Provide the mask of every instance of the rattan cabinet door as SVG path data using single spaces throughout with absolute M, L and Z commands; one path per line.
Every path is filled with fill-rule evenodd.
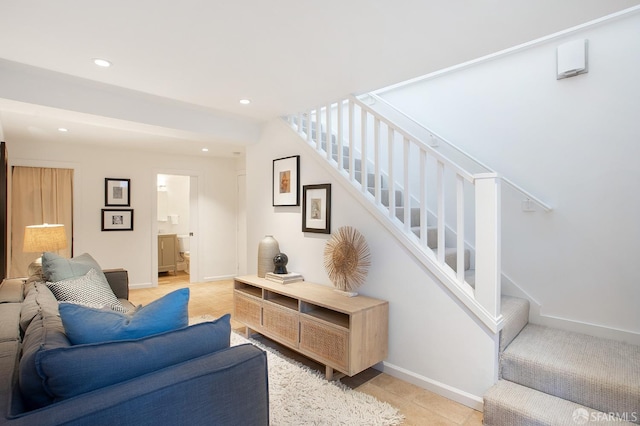
M 261 302 L 250 297 L 239 294 L 234 292 L 235 301 L 234 305 L 235 309 L 234 315 L 235 319 L 250 327 L 257 328 L 261 326 L 262 312 Z
M 348 373 L 349 352 L 349 335 L 348 331 L 338 327 L 331 326 L 309 318 L 302 317 L 300 320 L 300 349 L 314 354 L 317 360 L 323 361 L 325 364 L 335 368 L 343 372 Z
M 297 348 L 298 338 L 298 312 L 285 308 L 270 304 L 269 302 L 264 302 L 263 307 L 263 328 L 264 332 L 273 335 L 289 345 Z

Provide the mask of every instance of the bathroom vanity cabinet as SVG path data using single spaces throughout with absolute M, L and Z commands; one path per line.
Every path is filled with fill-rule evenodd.
M 177 234 L 163 234 L 158 236 L 158 272 L 167 272 L 172 271 L 175 275 L 177 272 L 177 260 L 176 256 L 177 250 L 176 244 L 177 244 Z

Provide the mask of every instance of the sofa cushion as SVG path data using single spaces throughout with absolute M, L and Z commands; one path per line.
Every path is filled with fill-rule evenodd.
M 111 288 L 118 299 L 128 299 L 129 295 L 129 288 L 128 271 L 124 269 L 120 268 L 118 269 L 107 269 L 102 271 L 104 274 Z
M 20 341 L 7 341 L 0 343 L 0 371 L 2 371 L 3 378 L 0 382 L 0 411 L 2 414 L 2 420 L 6 421 L 5 416 L 10 410 L 10 406 L 19 406 L 20 405 L 17 400 L 13 398 L 14 392 L 15 378 L 14 374 L 16 370 L 18 358 L 20 351 Z
M 20 316 L 20 328 L 23 333 L 26 332 L 28 326 L 32 320 L 40 311 L 44 311 L 44 317 L 58 315 L 58 302 L 57 300 L 51 291 L 43 282 L 35 282 L 30 285 L 30 288 L 23 301 Z
M 2 303 L 0 306 L 0 342 L 9 341 L 20 340 L 21 333 L 20 332 L 19 323 L 21 307 L 21 303 Z
M 45 281 L 53 282 L 60 281 L 67 279 L 80 277 L 86 275 L 90 269 L 94 269 L 98 273 L 98 277 L 108 285 L 108 283 L 100 266 L 91 255 L 85 253 L 70 259 L 62 257 L 54 253 L 49 252 L 45 252 L 42 257 L 42 270 Z
M 22 302 L 23 298 L 23 279 L 5 279 L 0 286 L 0 303 L 18 303 Z
M 98 308 L 107 307 L 113 310 L 125 313 L 128 311 L 116 297 L 106 280 L 102 278 L 95 269 L 90 269 L 84 276 L 69 278 L 54 282 L 47 281 L 47 285 L 58 301 L 64 301 L 76 303 Z
M 71 346 L 41 351 L 37 358 L 37 370 L 47 394 L 58 400 L 67 398 L 127 380 L 173 365 L 187 361 L 229 347 L 230 333 L 230 315 L 228 314 L 214 321 L 202 323 L 139 339 Z
M 23 338 L 22 356 L 20 360 L 19 371 L 19 386 L 27 409 L 33 409 L 48 405 L 53 401 L 52 396 L 45 391 L 43 380 L 36 369 L 36 360 L 39 353 L 48 351 L 54 348 L 71 347 L 70 343 L 66 337 L 60 317 L 55 315 L 49 315 L 43 311 L 39 311 L 30 323 Z M 65 374 L 65 369 L 59 373 Z
M 135 339 L 188 326 L 188 312 L 189 288 L 184 288 L 172 292 L 153 302 L 137 309 L 132 314 L 126 314 L 60 302 L 59 311 L 68 339 L 75 345 L 120 340 Z

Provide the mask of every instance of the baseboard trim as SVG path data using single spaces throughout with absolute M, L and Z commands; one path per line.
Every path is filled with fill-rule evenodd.
M 221 275 L 219 276 L 204 277 L 202 281 L 207 282 L 222 281 L 227 280 L 234 279 L 236 275 Z
M 479 411 L 483 411 L 483 401 L 482 397 L 477 396 L 445 384 L 420 375 L 385 361 L 380 369 L 383 372 L 392 376 L 430 391 Z
M 530 322 L 541 325 L 565 330 L 573 332 L 586 334 L 597 337 L 630 343 L 631 344 L 640 346 L 640 334 L 632 331 L 617 329 L 570 319 L 547 315 L 530 310 Z
M 157 287 L 150 282 L 146 282 L 148 283 L 143 283 L 129 284 L 129 289 L 141 289 Z
M 529 317 L 529 322 L 536 324 L 594 336 L 618 341 L 622 341 L 636 345 L 640 345 L 640 333 L 632 331 L 613 328 L 601 325 L 545 314 L 543 312 L 544 306 L 525 291 L 504 273 L 502 275 L 502 293 L 506 295 L 523 298 L 529 300 L 530 304 Z

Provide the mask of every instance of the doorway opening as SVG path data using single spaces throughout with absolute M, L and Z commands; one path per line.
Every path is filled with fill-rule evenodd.
M 196 247 L 197 209 L 197 177 L 187 175 L 159 174 L 157 176 L 157 245 L 158 257 L 157 274 L 158 284 L 183 282 L 189 283 L 198 282 L 197 253 Z

